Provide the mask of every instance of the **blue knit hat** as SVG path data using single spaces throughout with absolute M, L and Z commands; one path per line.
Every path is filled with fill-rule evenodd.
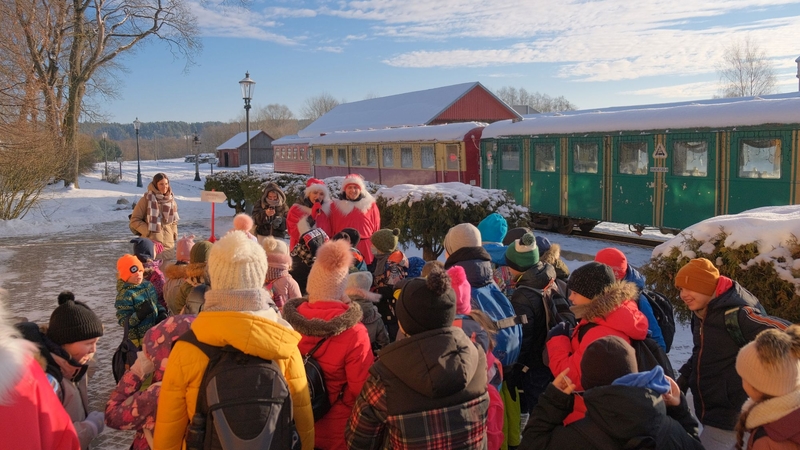
M 480 232 L 482 242 L 486 243 L 487 242 L 501 243 L 506 235 L 508 228 L 508 224 L 505 218 L 498 213 L 495 212 L 490 214 L 479 223 L 478 228 Z

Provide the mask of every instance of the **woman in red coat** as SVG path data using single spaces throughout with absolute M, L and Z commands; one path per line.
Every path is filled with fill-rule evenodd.
M 327 187 L 323 181 L 315 178 L 309 178 L 307 182 L 303 200 L 291 206 L 288 212 L 286 220 L 287 224 L 287 230 L 290 237 L 289 248 L 290 252 L 298 242 L 300 236 L 306 232 L 313 228 L 321 228 L 329 236 L 333 236 L 328 218 L 330 213 L 331 204 L 330 195 Z
M 326 242 L 319 249 L 308 279 L 308 299 L 300 298 L 287 301 L 283 309 L 283 316 L 302 337 L 298 345 L 301 354 L 306 355 L 321 339 L 326 339 L 313 355 L 321 367 L 331 404 L 331 410 L 315 423 L 315 447 L 323 450 L 346 449 L 344 431 L 354 404 L 368 376 L 368 372 L 374 361 L 368 332 L 361 322 L 362 312 L 357 303 L 351 303 L 345 292 L 347 276 L 352 259 L 349 244 L 344 240 Z
M 374 232 L 380 229 L 380 214 L 374 198 L 366 189 L 363 177 L 357 174 L 349 174 L 344 179 L 342 190 L 338 199 L 334 200 L 330 214 L 331 236 L 347 228 L 353 228 L 359 232 L 360 240 L 357 247 L 364 257 L 366 264 L 370 264 L 374 258 L 371 248 L 371 237 Z

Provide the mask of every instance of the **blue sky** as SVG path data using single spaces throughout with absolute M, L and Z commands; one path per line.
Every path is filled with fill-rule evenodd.
M 244 113 L 238 82 L 248 70 L 257 83 L 252 105 L 257 108 L 272 103 L 286 104 L 298 117 L 307 98 L 326 92 L 346 102 L 478 80 L 490 89 L 511 86 L 566 98 L 583 109 L 710 98 L 719 89 L 716 68 L 727 45 L 747 37 L 758 44 L 773 61 L 778 80 L 777 93 L 798 90 L 796 59 L 800 54 L 800 2 L 773 0 L 515 0 L 252 0 L 247 10 L 220 7 L 221 0 L 190 3 L 198 21 L 203 47 L 195 65 L 187 68 L 184 60 L 174 58 L 165 44 L 154 40 L 119 61 L 128 69 L 119 75 L 118 98 L 98 102 L 108 120 L 125 123 L 137 117 L 143 121 L 229 121 Z

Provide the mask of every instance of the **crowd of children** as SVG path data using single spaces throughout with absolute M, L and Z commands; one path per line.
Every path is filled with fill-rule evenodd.
M 88 408 L 87 373 L 104 326 L 93 312 L 69 292 L 62 293 L 46 327 L 24 322 L 10 328 L 0 304 L 0 353 L 7 368 L 0 369 L 0 441 L 14 448 L 86 449 L 104 427 L 136 431 L 131 449 L 180 449 L 199 428 L 207 442 L 254 434 L 254 419 L 235 426 L 215 415 L 203 426 L 197 415 L 228 392 L 224 386 L 207 384 L 214 365 L 224 358 L 210 348 L 268 361 L 285 383 L 284 393 L 291 408 L 293 448 L 313 449 L 442 448 L 476 449 L 643 448 L 800 448 L 800 327 L 766 315 L 754 295 L 719 273 L 710 261 L 696 258 L 680 269 L 674 281 L 693 316 L 694 352 L 677 376 L 658 366 L 645 371 L 638 360 L 638 342 L 650 338 L 666 351 L 665 340 L 643 291 L 643 279 L 617 248 L 602 249 L 593 260 L 571 272 L 560 258 L 560 247 L 524 228 L 509 230 L 504 218 L 494 212 L 478 225 L 456 224 L 444 238 L 445 262 L 426 262 L 420 277 L 408 275 L 410 261 L 398 247 L 399 229 L 371 229 L 365 241 L 364 229 L 375 226 L 370 198 L 356 179 L 345 185 L 339 198 L 371 223 L 349 220 L 341 230 L 330 229 L 331 198 L 324 183 L 310 179 L 302 200 L 287 210 L 285 196 L 277 185 L 268 185 L 255 218 L 237 216 L 233 229 L 214 243 L 185 236 L 176 242 L 176 261 L 162 261 L 152 240 L 140 236 L 132 241 L 135 250 L 117 260 L 116 318 L 140 351 L 100 412 Z M 323 408 L 307 373 L 311 358 L 324 379 Z M 33 438 L 27 440 L 7 430 L 24 419 Z M 691 389 L 695 403 L 693 416 L 683 393 Z M 731 333 L 731 320 L 736 320 L 741 342 Z M 333 222 L 347 215 L 338 211 Z

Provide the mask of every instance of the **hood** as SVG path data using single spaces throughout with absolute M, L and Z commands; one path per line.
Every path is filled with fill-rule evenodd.
M 205 261 L 200 263 L 180 264 L 172 264 L 165 267 L 163 272 L 166 278 L 174 280 L 191 278 L 206 279 L 206 265 Z
M 644 289 L 646 284 L 646 280 L 644 276 L 634 268 L 632 266 L 628 265 L 624 281 L 633 282 L 640 290 Z
M 373 323 L 381 319 L 380 314 L 378 310 L 372 300 L 366 299 L 355 297 L 356 298 L 351 297 L 353 301 L 357 303 L 361 308 L 363 316 L 362 323 L 369 324 Z
M 720 276 L 714 298 L 709 302 L 708 309 L 726 309 L 738 306 L 749 306 L 759 310 L 759 301 L 754 295 L 744 288 L 738 283 L 725 276 Z
M 626 440 L 633 436 L 657 436 L 662 417 L 666 416 L 666 406 L 660 396 L 651 390 L 645 388 L 613 385 L 598 387 L 586 391 L 583 395 L 587 410 L 586 416 L 590 419 L 613 438 Z
M 278 197 L 279 205 L 275 206 L 281 206 L 286 204 L 286 198 L 285 194 L 282 190 L 277 184 L 273 182 L 269 182 L 264 186 L 264 191 L 260 200 L 261 201 L 261 205 L 265 210 L 269 206 L 267 200 L 267 195 L 271 192 L 275 192 Z
M 543 289 L 553 281 L 556 277 L 555 268 L 550 264 L 546 264 L 541 262 L 526 271 L 522 274 L 517 284 L 528 286 L 537 289 Z
M 155 368 L 153 375 L 153 382 L 161 381 L 168 361 L 168 357 L 174 342 L 190 329 L 193 322 L 197 316 L 191 315 L 177 315 L 171 316 L 149 329 L 144 336 L 142 345 L 147 355 L 153 363 Z
M 493 273 L 491 265 L 491 258 L 487 251 L 482 247 L 463 247 L 451 254 L 445 262 L 445 269 L 449 269 L 456 264 L 464 268 L 468 281 L 472 288 L 479 288 L 487 285 L 493 282 Z
M 228 311 L 202 311 L 190 326 L 199 341 L 220 347 L 230 345 L 249 355 L 254 355 L 264 359 L 284 360 L 289 359 L 295 354 L 301 335 L 288 326 L 280 323 L 281 319 L 277 312 L 271 309 L 259 311 L 248 312 Z
M 8 315 L 3 304 L 7 301 L 6 290 L 0 290 L 0 361 L 3 361 L 0 365 L 0 404 L 4 404 L 5 400 L 12 400 L 11 396 L 15 395 L 12 391 L 25 372 L 28 359 L 34 352 L 34 345 L 26 339 L 22 339 L 16 338 L 19 334 L 18 330 L 11 326 L 7 320 Z M 38 328 L 36 332 L 38 335 Z
M 560 255 L 561 249 L 560 244 L 555 243 L 551 243 L 550 249 L 540 254 L 540 262 L 548 263 L 555 266 L 556 261 L 560 259 Z
M 440 398 L 452 395 L 466 388 L 478 371 L 486 368 L 479 368 L 480 356 L 479 351 L 462 330 L 455 326 L 423 332 L 395 342 L 386 347 L 380 352 L 379 361 L 403 383 L 420 394 L 430 398 Z
M 299 333 L 305 336 L 324 337 L 335 336 L 359 323 L 362 318 L 362 312 L 358 303 L 352 303 L 346 304 L 336 300 L 326 301 L 318 301 L 311 303 L 304 297 L 287 301 L 283 308 L 283 316 Z

